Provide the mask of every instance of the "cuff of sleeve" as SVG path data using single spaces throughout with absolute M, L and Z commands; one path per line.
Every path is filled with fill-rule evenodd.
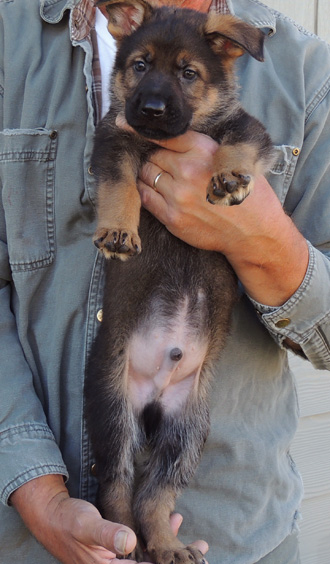
M 306 274 L 302 283 L 295 293 L 281 307 L 271 307 L 257 302 L 250 298 L 261 320 L 281 347 L 285 347 L 283 343 L 287 338 L 299 345 L 306 356 L 317 368 L 326 369 L 330 367 L 329 325 L 330 315 L 329 305 L 330 301 L 330 262 L 327 257 L 317 250 L 308 242 L 309 250 L 309 262 Z
M 0 433 L 0 445 L 2 464 L 0 479 L 0 499 L 4 504 L 8 504 L 10 495 L 18 488 L 33 479 L 44 475 L 55 474 L 61 474 L 68 480 L 68 473 L 60 452 L 53 435 L 49 428 L 43 424 L 31 423 L 8 428 Z

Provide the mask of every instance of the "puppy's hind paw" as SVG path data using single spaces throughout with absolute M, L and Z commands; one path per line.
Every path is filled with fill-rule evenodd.
M 203 555 L 198 549 L 191 545 L 180 548 L 165 550 L 157 554 L 155 561 L 158 564 L 206 564 L 206 561 Z

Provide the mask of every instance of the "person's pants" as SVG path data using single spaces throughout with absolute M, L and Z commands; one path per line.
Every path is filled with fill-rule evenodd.
M 266 556 L 259 560 L 256 564 L 300 564 L 299 546 L 298 535 L 295 531 L 294 533 L 288 536 L 279 546 Z

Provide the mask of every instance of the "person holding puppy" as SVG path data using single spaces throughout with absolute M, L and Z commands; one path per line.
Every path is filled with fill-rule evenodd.
M 212 174 L 212 157 L 218 145 L 207 136 L 188 131 L 184 136 L 165 142 L 140 173 L 139 189 L 143 205 L 165 224 L 172 233 L 194 246 L 224 253 L 240 279 L 243 294 L 234 313 L 232 333 L 219 366 L 219 374 L 212 391 L 212 428 L 198 472 L 177 506 L 185 517 L 181 533 L 188 541 L 200 534 L 210 543 L 209 562 L 232 564 L 297 564 L 299 560 L 296 534 L 302 490 L 300 477 L 288 450 L 299 418 L 294 385 L 287 363 L 286 349 L 292 349 L 319 368 L 329 368 L 330 251 L 328 177 L 330 59 L 328 46 L 253 0 L 209 2 L 184 2 L 184 7 L 229 11 L 261 28 L 268 34 L 264 64 L 241 57 L 238 63 L 242 105 L 265 125 L 276 147 L 277 159 L 267 179 L 258 178 L 253 193 L 239 206 L 224 208 L 207 203 L 204 192 Z M 1 346 L 0 358 L 1 396 L 0 452 L 2 464 L 1 489 L 1 563 L 116 562 L 116 555 L 126 555 L 134 548 L 135 536 L 128 528 L 102 520 L 94 505 L 97 485 L 83 419 L 83 384 L 85 364 L 101 316 L 103 263 L 90 242 L 95 228 L 95 183 L 89 167 L 100 89 L 94 5 L 92 1 L 14 1 L 0 3 L 3 44 L 0 64 L 1 136 L 0 174 L 2 201 L 0 210 Z M 181 519 L 176 515 L 171 526 L 177 531 Z M 205 553 L 208 545 L 201 540 L 197 546 Z

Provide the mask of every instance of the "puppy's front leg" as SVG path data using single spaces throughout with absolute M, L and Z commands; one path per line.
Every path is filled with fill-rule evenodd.
M 214 173 L 207 190 L 207 198 L 210 203 L 230 206 L 240 204 L 248 195 L 252 191 L 255 178 L 260 175 L 265 174 L 271 167 L 274 157 L 271 139 L 260 122 L 245 112 L 241 110 L 234 119 L 222 125 L 222 130 L 220 136 L 220 144 L 214 158 Z
M 118 258 L 122 260 L 126 260 L 132 256 L 141 252 L 141 242 L 138 233 L 138 229 L 140 213 L 140 197 L 136 187 L 136 178 L 132 171 L 128 170 L 124 170 L 119 181 L 114 182 L 113 179 L 101 179 L 98 188 L 98 225 L 93 239 L 96 246 L 107 258 Z

